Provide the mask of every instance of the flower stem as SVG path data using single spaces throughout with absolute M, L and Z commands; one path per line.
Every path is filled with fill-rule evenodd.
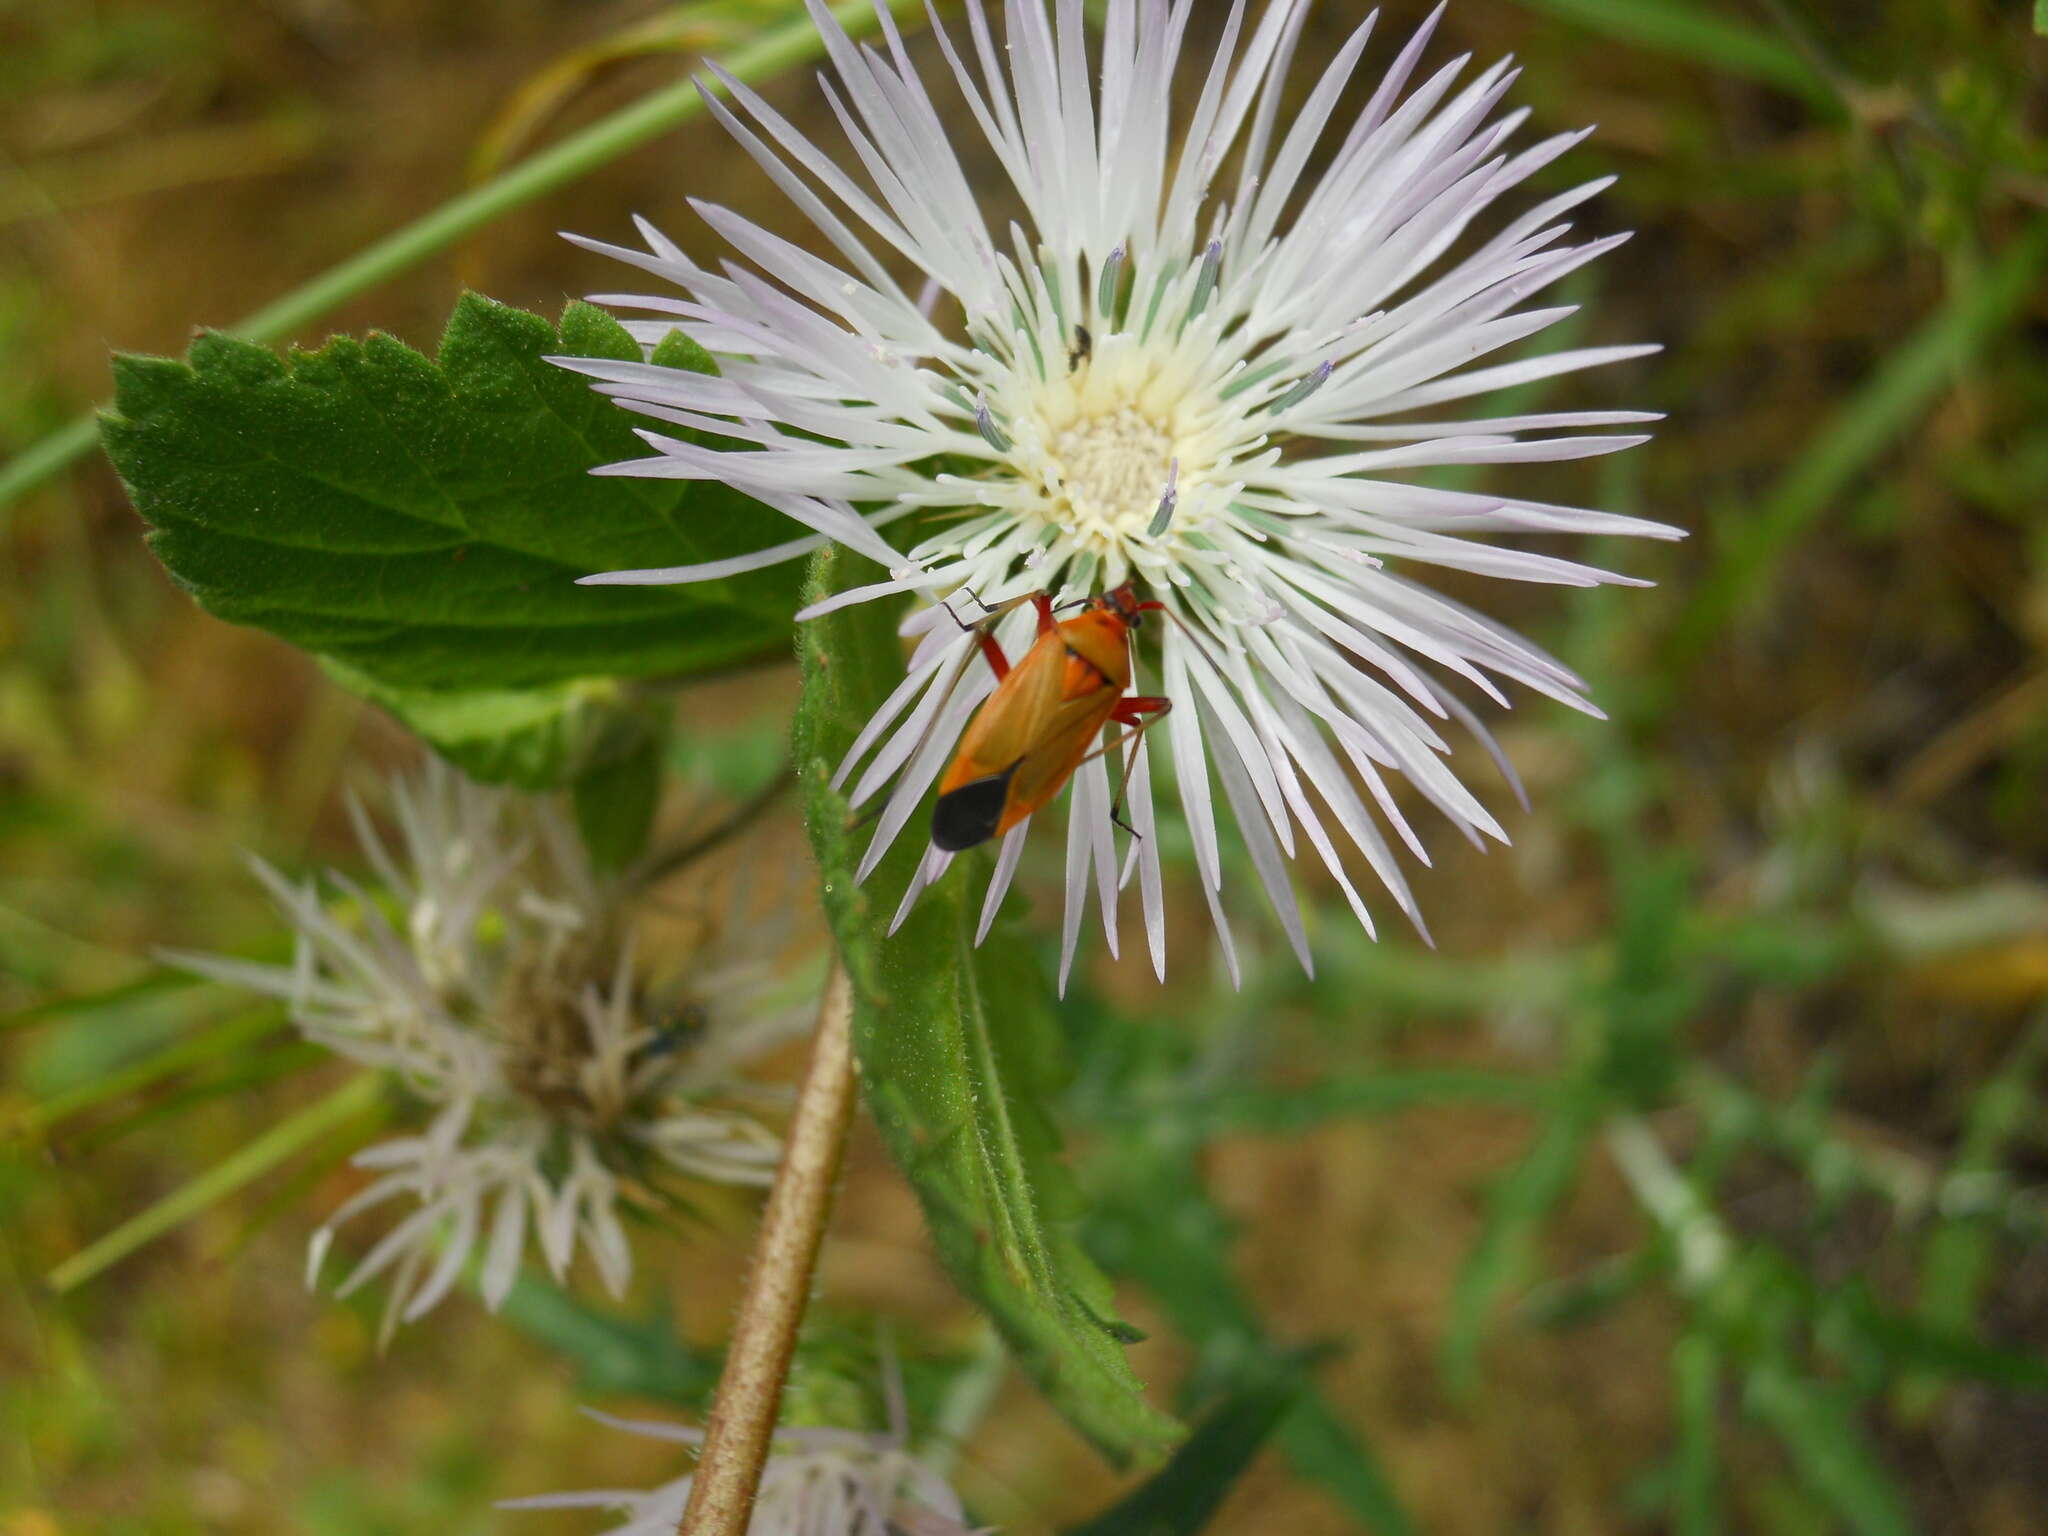
M 710 1415 L 701 1457 L 677 1536 L 745 1536 L 777 1421 L 781 1398 L 805 1310 L 855 1098 L 851 984 L 843 963 L 835 961 L 823 994 L 811 1058 L 787 1133 L 785 1152 L 768 1199 L 735 1330 Z
M 481 226 L 593 170 L 702 113 L 703 106 L 694 77 L 658 89 L 526 159 L 491 180 L 459 194 L 227 329 L 231 334 L 255 341 L 275 340 L 297 330 L 334 307 L 448 247 Z M 0 509 L 85 455 L 98 440 L 96 417 L 89 412 L 29 447 L 0 469 Z M 757 83 L 823 52 L 822 40 L 808 16 L 798 16 L 734 52 L 724 63 L 742 82 Z M 856 39 L 880 24 L 870 0 L 844 0 L 833 9 L 842 27 Z M 922 10 L 916 0 L 891 0 L 890 9 L 907 19 Z

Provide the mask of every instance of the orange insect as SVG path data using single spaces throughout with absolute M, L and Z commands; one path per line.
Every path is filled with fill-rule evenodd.
M 1140 602 L 1129 583 L 1085 601 L 1076 617 L 1056 620 L 1048 593 L 1029 596 L 1038 616 L 1035 642 L 1013 667 L 986 626 L 978 632 L 978 644 L 999 682 L 969 724 L 940 785 L 931 830 L 933 844 L 947 853 L 964 850 L 1003 834 L 1052 799 L 1083 763 L 1115 743 L 1091 750 L 1100 731 L 1113 721 L 1131 728 L 1118 742 L 1128 741 L 1172 708 L 1166 697 L 1125 695 L 1132 673 L 1130 634 L 1145 612 L 1164 609 L 1157 601 Z M 1134 757 L 1126 759 L 1126 784 Z

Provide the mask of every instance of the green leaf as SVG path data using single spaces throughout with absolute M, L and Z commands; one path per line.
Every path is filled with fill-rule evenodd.
M 1526 8 L 1645 49 L 1687 59 L 1720 72 L 1776 86 L 1821 107 L 1840 110 L 1833 90 L 1796 47 L 1780 38 L 1710 6 L 1694 4 L 1687 0 L 1522 0 Z
M 56 997 L 0 1015 L 0 1034 L 45 1023 L 87 1019 L 103 1014 L 123 1012 L 135 1003 L 153 1003 L 159 994 L 188 990 L 201 986 L 204 980 L 195 974 L 165 969 L 152 969 L 134 978 L 88 993 Z
M 1666 668 L 1673 671 L 1702 657 L 1725 626 L 1762 598 L 1788 564 L 1784 556 L 1875 459 L 1949 388 L 1985 345 L 2016 333 L 2012 320 L 2037 293 L 2042 269 L 2048 262 L 2048 216 L 2038 216 L 2011 239 L 1987 268 L 1961 283 L 1938 310 L 1915 328 L 1841 405 L 1827 425 L 1747 513 L 1718 523 L 1721 541 L 1713 563 L 1667 640 Z
M 1203 1187 L 1195 1161 L 1198 1144 L 1182 1126 L 1154 1119 L 1141 1130 L 1110 1131 L 1111 1141 L 1088 1165 L 1097 1176 L 1089 1228 L 1091 1249 L 1114 1271 L 1139 1279 L 1176 1328 L 1208 1360 L 1244 1370 L 1246 1360 L 1269 1369 L 1283 1358 L 1228 1267 L 1229 1228 Z M 1371 1448 L 1356 1436 L 1311 1383 L 1305 1383 L 1278 1431 L 1278 1445 L 1299 1475 L 1321 1485 L 1373 1536 L 1414 1536 L 1417 1528 Z
M 1834 1323 L 1878 1353 L 1894 1371 L 1919 1371 L 1946 1378 L 1973 1379 L 2015 1391 L 2048 1393 L 2048 1362 L 2017 1349 L 2002 1349 L 1964 1333 L 1884 1309 L 1862 1281 L 1857 1280 L 1830 1289 L 1815 1287 L 1809 1300 L 1824 1324 Z
M 1710 1335 L 1697 1331 L 1687 1333 L 1673 1348 L 1671 1361 L 1677 1434 L 1672 1497 L 1673 1527 L 1678 1536 L 1716 1536 L 1722 1529 L 1717 1488 L 1719 1465 L 1717 1441 L 1721 1356 L 1719 1348 Z
M 579 832 L 596 870 L 615 873 L 633 863 L 644 852 L 660 795 L 663 754 L 662 733 L 651 729 L 642 732 L 626 747 L 578 778 L 572 787 L 572 799 Z
M 1299 1396 L 1302 1384 L 1298 1373 L 1269 1371 L 1231 1395 L 1205 1418 L 1165 1467 L 1102 1515 L 1068 1531 L 1067 1536 L 1198 1536 Z
M 896 936 L 883 937 L 887 922 L 923 849 L 923 839 L 908 831 L 864 886 L 852 875 L 866 840 L 829 779 L 855 734 L 903 674 L 901 651 L 884 604 L 855 604 L 804 626 L 799 636 L 804 684 L 794 746 L 827 911 L 857 995 L 856 1042 L 866 1099 L 888 1148 L 918 1194 L 940 1257 L 963 1292 L 988 1311 L 1022 1366 L 1063 1414 L 1115 1461 L 1157 1453 L 1179 1436 L 1179 1425 L 1146 1404 L 1124 1353 L 1109 1282 L 1082 1251 L 1065 1217 L 1077 1204 L 1048 1113 L 1067 1072 L 1043 979 L 1028 948 L 1000 923 L 979 950 L 972 944 L 980 883 L 970 899 L 967 868 L 929 890 Z M 828 548 L 813 561 L 809 596 L 815 599 L 860 583 L 856 559 Z
M 2038 1093 L 2033 1082 L 2048 1047 L 2048 1011 L 2036 1016 L 1995 1076 L 1977 1091 L 1970 1106 L 1957 1154 L 1947 1173 L 1948 1181 L 1993 1179 L 2000 1175 L 2008 1146 L 2037 1116 Z M 1982 1296 L 1991 1278 L 1997 1249 L 1995 1228 L 1990 1223 L 1965 1217 L 1944 1219 L 1931 1234 L 1921 1256 L 1919 1318 L 1929 1330 L 1963 1336 L 1975 1327 Z M 1919 1379 L 1903 1385 L 1907 1411 L 1924 1413 L 1933 1405 L 1933 1383 Z
M 1913 1536 L 1915 1527 L 1900 1491 L 1866 1441 L 1841 1394 L 1797 1377 L 1784 1363 L 1767 1359 L 1752 1368 L 1747 1382 L 1746 1403 L 1751 1413 L 1773 1430 L 1784 1445 L 1803 1484 L 1860 1536 Z
M 1542 1108 L 1552 1091 L 1552 1084 L 1530 1075 L 1457 1068 L 1397 1068 L 1333 1077 L 1286 1086 L 1228 1084 L 1173 1106 L 1206 1136 L 1239 1133 L 1276 1134 L 1301 1133 L 1335 1120 L 1397 1114 L 1412 1108 L 1471 1103 L 1520 1108 Z
M 580 1390 L 584 1394 L 644 1397 L 692 1409 L 703 1408 L 717 1382 L 719 1357 L 693 1350 L 678 1338 L 675 1322 L 666 1305 L 658 1302 L 645 1318 L 635 1318 L 586 1305 L 558 1287 L 530 1276 L 521 1276 L 506 1297 L 499 1314 L 525 1334 L 577 1364 Z
M 253 1010 L 246 1010 L 214 1024 L 197 1030 L 165 1048 L 118 1069 L 101 1072 L 29 1106 L 24 1117 L 27 1128 L 41 1131 L 72 1115 L 149 1088 L 166 1077 L 241 1054 L 282 1028 L 285 1016 L 274 1003 L 266 1003 Z
M 353 668 L 328 659 L 325 669 L 344 687 L 381 706 L 472 779 L 539 792 L 561 787 L 581 777 L 614 729 L 622 691 L 619 683 L 609 678 L 586 678 L 532 688 L 440 690 L 390 687 Z
M 596 677 L 688 673 L 747 659 L 783 644 L 793 606 L 794 573 L 786 568 L 680 587 L 578 587 L 575 578 L 599 571 L 689 563 L 747 553 L 781 536 L 783 520 L 716 484 L 591 476 L 593 466 L 647 455 L 629 415 L 544 358 L 553 353 L 637 360 L 642 352 L 618 323 L 587 305 L 571 304 L 558 330 L 540 317 L 468 294 L 455 307 L 435 362 L 386 335 L 342 339 L 282 359 L 263 347 L 216 334 L 201 335 L 184 362 L 130 355 L 115 361 L 116 402 L 101 424 L 105 446 L 151 530 L 150 543 L 176 579 L 217 617 L 258 626 L 392 689 L 526 689 Z
M 1523 1281 L 1531 1267 L 1535 1234 L 1552 1209 L 1570 1192 L 1595 1117 L 1582 1089 L 1578 1097 L 1567 1099 L 1546 1121 L 1529 1153 L 1490 1188 L 1481 1232 L 1455 1283 L 1442 1350 L 1442 1367 L 1447 1381 L 1455 1393 L 1468 1398 L 1478 1387 L 1478 1358 L 1491 1306 L 1502 1293 Z

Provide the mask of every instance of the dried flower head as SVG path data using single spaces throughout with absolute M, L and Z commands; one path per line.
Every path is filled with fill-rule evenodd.
M 669 1177 L 764 1185 L 771 1177 L 780 1142 L 754 1112 L 769 1095 L 740 1076 L 740 1068 L 802 1026 L 807 1011 L 777 1001 L 784 985 L 768 948 L 711 944 L 697 956 L 679 1003 L 665 1003 L 637 977 L 623 893 L 595 877 L 573 828 L 552 803 L 476 785 L 435 761 L 419 777 L 392 785 L 401 845 L 395 854 L 356 805 L 356 830 L 382 889 L 372 893 L 340 873 L 296 885 L 259 860 L 254 868 L 294 930 L 295 956 L 288 967 L 191 954 L 171 957 L 192 970 L 280 998 L 305 1037 L 368 1068 L 390 1073 L 432 1116 L 424 1129 L 367 1148 L 353 1161 L 377 1175 L 314 1235 L 308 1273 L 316 1276 L 337 1227 L 366 1210 L 400 1200 L 414 1205 L 347 1275 L 342 1295 L 389 1274 L 384 1331 L 423 1315 L 448 1293 L 482 1240 L 481 1293 L 494 1309 L 511 1289 L 530 1229 L 557 1279 L 584 1248 L 614 1294 L 630 1277 L 631 1251 L 618 1215 L 621 1203 L 661 1204 Z

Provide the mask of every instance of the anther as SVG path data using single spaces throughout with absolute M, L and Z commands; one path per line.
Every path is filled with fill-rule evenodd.
M 1098 284 L 1098 309 L 1105 321 L 1113 325 L 1122 267 L 1126 257 L 1126 246 L 1120 241 L 1101 266 Z
M 1206 308 L 1218 282 L 1222 253 L 1221 240 L 1212 240 L 1206 248 L 1186 317 L 1190 321 L 1198 317 Z
M 975 420 L 978 430 L 988 444 L 998 453 L 1008 453 L 1013 446 L 1011 441 L 998 427 L 985 398 L 979 398 L 976 405 Z
M 1177 505 L 1177 490 L 1178 458 L 1170 462 L 1165 490 L 1147 530 L 1148 537 L 1157 538 L 1164 534 L 1172 521 Z
M 1304 402 L 1328 381 L 1334 371 L 1334 362 L 1326 360 L 1312 372 L 1298 380 L 1268 405 L 1267 412 L 1276 415 Z

